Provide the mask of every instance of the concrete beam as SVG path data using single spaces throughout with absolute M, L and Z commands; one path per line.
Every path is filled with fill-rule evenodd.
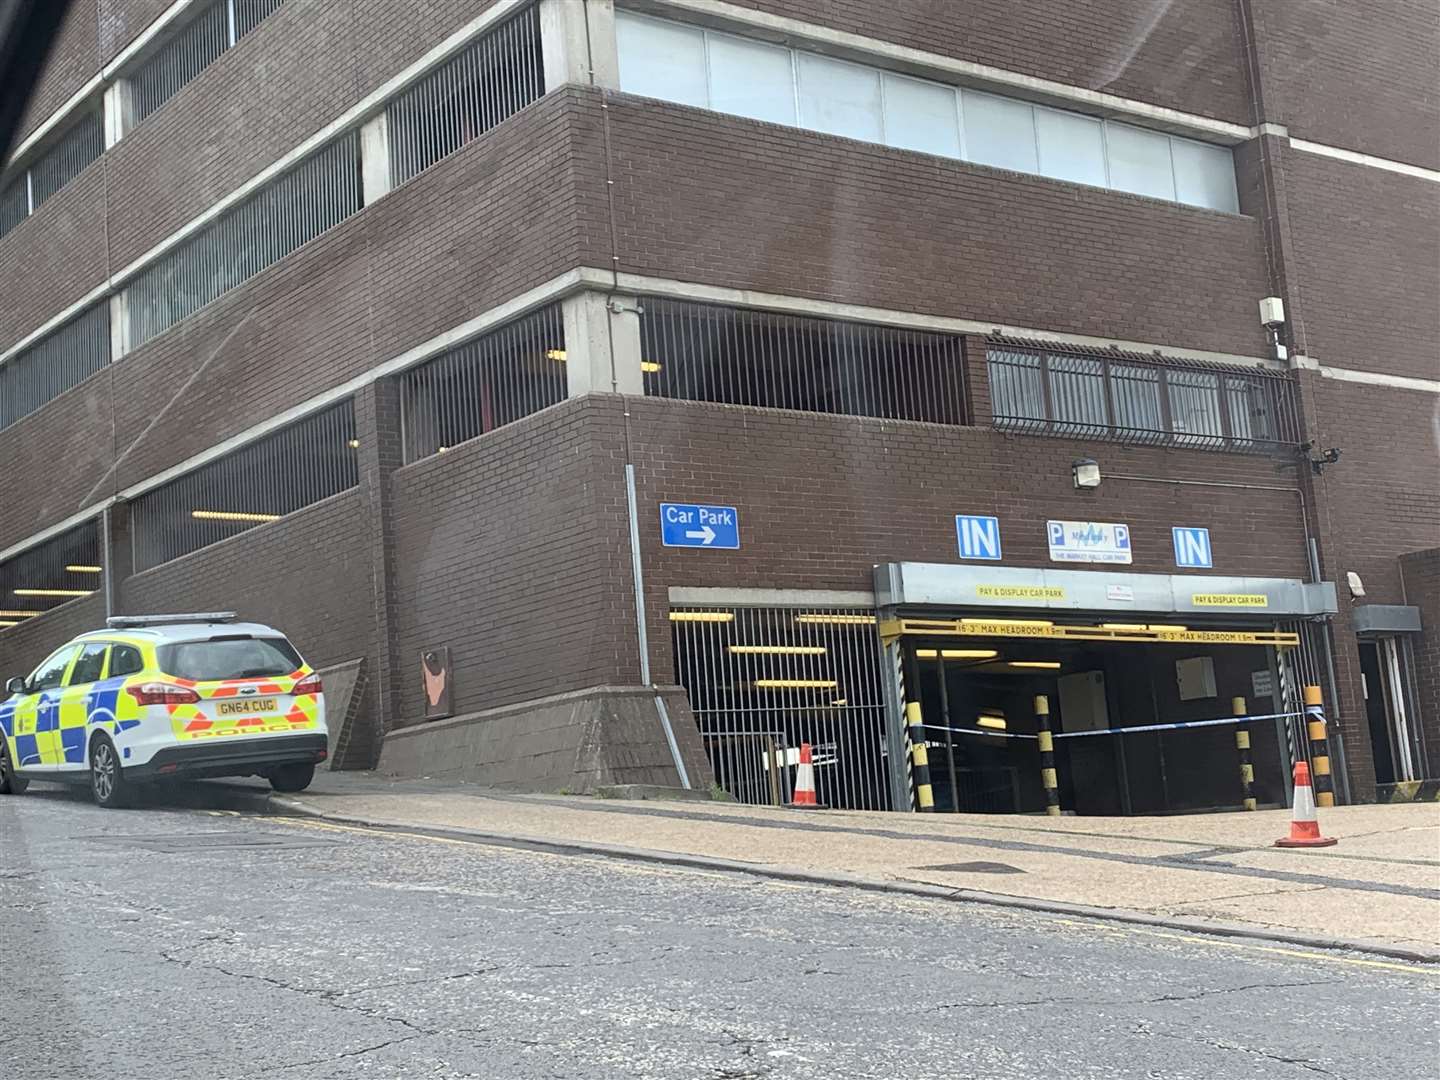
M 566 298 L 562 303 L 565 335 L 568 397 L 577 397 L 592 393 L 617 393 L 639 395 L 644 394 L 641 367 L 640 323 L 639 306 L 634 296 L 610 295 L 596 291 L 584 291 Z
M 381 112 L 362 125 L 360 132 L 360 141 L 363 205 L 368 206 L 392 190 L 393 186 L 389 148 L 388 112 Z
M 545 88 L 547 92 L 567 84 L 591 85 L 608 89 L 619 89 L 619 69 L 613 0 L 540 0 L 540 17 Z

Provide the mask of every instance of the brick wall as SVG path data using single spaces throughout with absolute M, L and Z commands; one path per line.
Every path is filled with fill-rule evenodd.
M 1291 150 L 1284 154 L 1293 259 L 1287 270 L 1298 286 L 1296 308 L 1291 313 L 1299 349 L 1329 365 L 1428 379 L 1440 377 L 1436 346 L 1440 338 L 1440 305 L 1437 301 L 1437 284 L 1440 280 L 1440 201 L 1436 183 Z
M 412 722 L 424 715 L 418 664 L 423 649 L 446 644 L 451 647 L 455 712 L 469 712 L 590 686 L 638 683 L 623 467 L 623 422 L 616 398 L 585 398 L 559 404 L 488 435 L 399 470 L 393 477 L 394 594 L 401 722 Z
M 40 206 L 36 212 L 0 239 L 0 340 L 0 349 L 5 349 L 98 286 L 105 278 L 105 164 L 96 161 Z
M 72 97 L 87 81 L 98 73 L 101 65 L 97 41 L 97 0 L 73 0 L 52 43 L 49 55 L 32 90 L 24 115 L 16 132 L 16 143 L 31 133 L 57 109 Z
M 1250 0 L 1263 64 L 1268 120 L 1288 125 L 1295 136 L 1433 168 L 1440 167 L 1440 95 L 1436 94 L 1435 59 L 1440 53 L 1440 16 L 1432 0 L 1373 0 L 1359 5 L 1335 0 Z
M 1232 0 L 1204 0 L 1182 4 L 1159 4 L 1146 0 L 1086 0 L 1058 5 L 1051 0 L 984 0 L 962 3 L 940 0 L 735 0 L 740 5 L 928 51 L 1095 90 L 1237 122 L 1250 122 L 1239 31 Z
M 78 634 L 104 626 L 105 600 L 100 596 L 92 596 L 69 602 L 19 626 L 0 630 L 0 686 L 11 677 L 28 675 L 52 652 Z
M 1421 609 L 1422 631 L 1412 642 L 1415 666 L 1415 682 L 1414 689 L 1419 711 L 1419 721 L 1429 753 L 1428 767 L 1423 774 L 1427 777 L 1440 777 L 1440 547 L 1406 554 L 1401 561 L 1408 602 Z
M 270 624 L 285 632 L 312 666 L 323 667 L 367 654 L 371 614 L 367 589 L 362 588 L 371 573 L 361 495 L 353 489 L 270 523 L 248 530 L 226 540 L 132 576 L 122 582 L 117 607 L 126 614 L 234 610 L 244 619 Z
M 905 310 L 1258 355 L 1265 347 L 1253 304 L 1268 289 L 1262 233 L 1254 218 L 1211 212 L 630 97 L 616 95 L 611 106 L 621 270 Z
M 144 31 L 150 24 L 171 6 L 172 0 L 98 0 L 99 51 L 104 63 L 110 60 Z M 75 7 L 86 7 L 83 1 Z

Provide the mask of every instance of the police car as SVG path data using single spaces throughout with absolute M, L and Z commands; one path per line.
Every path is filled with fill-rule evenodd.
M 32 779 L 88 783 L 99 806 L 112 807 L 126 804 L 136 784 L 155 779 L 263 775 L 277 791 L 301 791 L 311 783 L 316 765 L 327 757 L 327 731 L 321 680 L 280 631 L 260 624 L 234 622 L 234 612 L 110 618 L 106 630 L 82 634 L 49 656 L 26 678 L 11 678 L 4 689 L 10 696 L 0 703 L 0 794 L 22 794 Z

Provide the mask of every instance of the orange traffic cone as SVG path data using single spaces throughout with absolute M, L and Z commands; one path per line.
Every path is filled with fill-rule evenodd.
M 1318 825 L 1315 802 L 1308 764 L 1302 760 L 1294 765 L 1294 793 L 1290 836 L 1275 841 L 1275 847 L 1323 847 L 1337 844 L 1337 839 L 1322 836 Z
M 811 747 L 808 742 L 803 742 L 800 747 L 795 783 L 793 801 L 788 805 L 792 808 L 803 809 L 821 809 L 826 808 L 817 803 Z

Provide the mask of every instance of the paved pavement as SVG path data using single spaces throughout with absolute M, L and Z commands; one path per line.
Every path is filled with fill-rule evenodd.
M 1 1073 L 22 1080 L 350 1078 L 698 1078 L 946 1077 L 1382 1078 L 1432 1077 L 1439 1033 L 1436 968 L 1085 920 L 587 857 L 566 856 L 232 812 L 247 799 L 228 788 L 161 798 L 142 811 L 99 811 L 78 795 L 37 785 L 26 797 L 0 799 Z
M 1321 811 L 1322 829 L 1341 840 L 1337 847 L 1300 851 L 1275 849 L 1272 842 L 1289 830 L 1289 811 L 1135 818 L 1031 817 L 984 815 L 907 815 L 829 811 L 813 813 L 719 803 L 628 802 L 564 796 L 512 795 L 475 787 L 391 781 L 364 774 L 328 773 L 297 800 L 281 800 L 293 808 L 354 819 L 473 830 L 534 840 L 627 847 L 870 882 L 930 886 L 970 896 L 998 897 L 1058 906 L 1072 904 L 1132 913 L 1188 926 L 1235 927 L 1294 938 L 1339 940 L 1440 959 L 1440 804 L 1341 807 Z

